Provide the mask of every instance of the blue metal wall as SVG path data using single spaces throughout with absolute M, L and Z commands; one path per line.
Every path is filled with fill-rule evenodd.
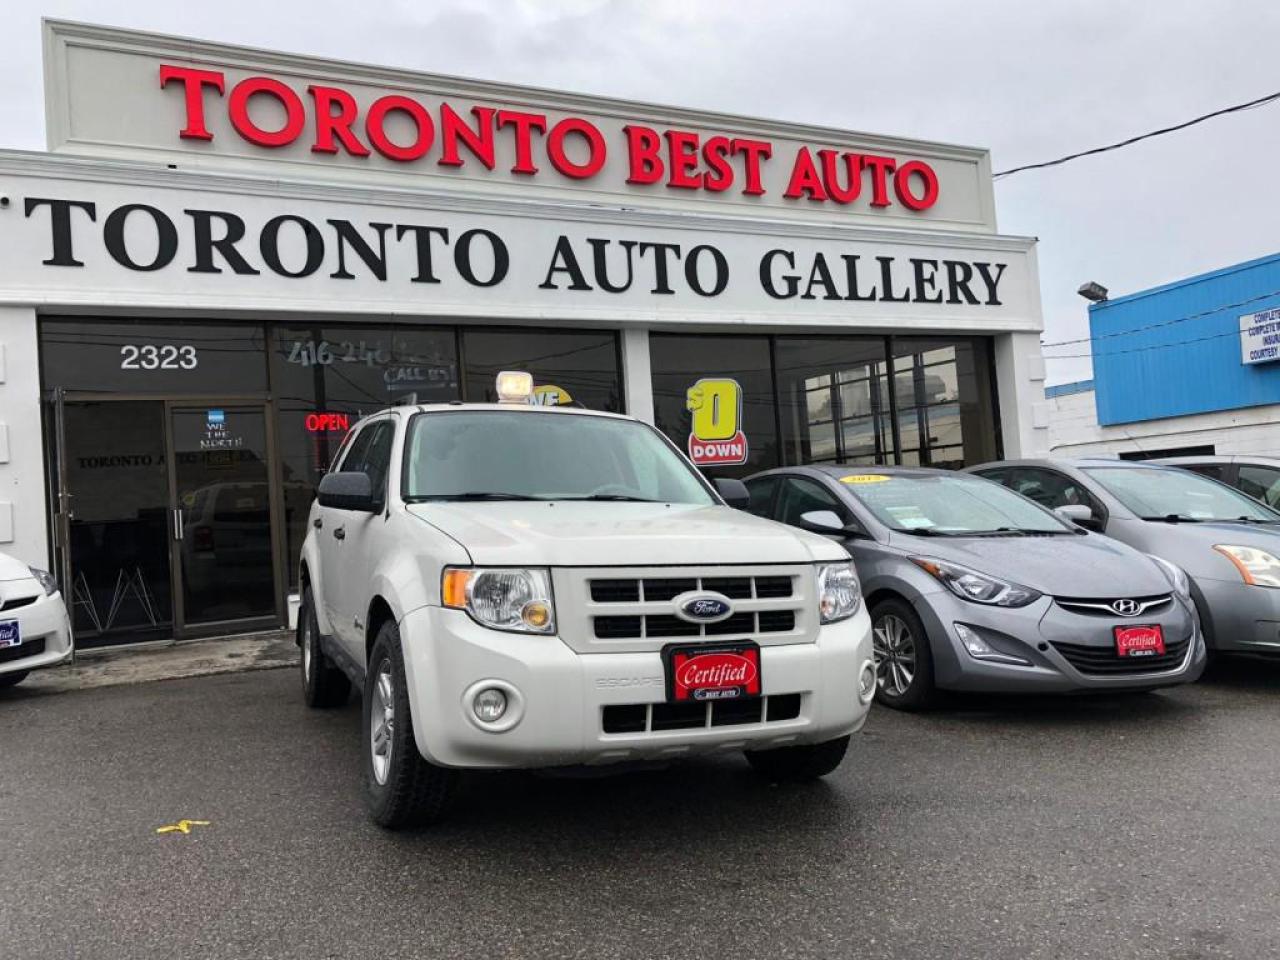
M 1105 425 L 1280 403 L 1280 362 L 1242 365 L 1238 317 L 1280 305 L 1280 258 L 1278 254 L 1098 304 L 1089 307 L 1098 420 Z

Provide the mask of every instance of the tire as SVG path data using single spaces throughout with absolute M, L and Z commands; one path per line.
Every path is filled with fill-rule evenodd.
M 877 678 L 876 700 L 892 708 L 906 711 L 923 710 L 937 702 L 938 694 L 934 682 L 933 660 L 929 639 L 923 623 L 910 604 L 894 596 L 878 602 L 871 611 Z
M 298 643 L 301 649 L 301 671 L 304 703 L 312 709 L 331 709 L 345 705 L 349 697 L 351 685 L 347 677 L 322 651 L 312 592 L 309 586 L 304 589 L 298 617 Z
M 0 675 L 0 690 L 7 689 L 17 685 L 28 676 L 29 671 L 17 671 Z
M 362 724 L 365 763 L 366 795 L 371 818 L 380 826 L 392 830 L 432 824 L 444 818 L 456 796 L 460 775 L 458 771 L 432 764 L 423 757 L 416 744 L 399 634 L 396 624 L 389 621 L 382 624 L 376 637 L 367 673 Z
M 759 751 L 746 751 L 745 756 L 752 768 L 760 775 L 773 782 L 803 782 L 818 779 L 834 771 L 842 761 L 851 738 L 847 735 L 836 739 L 816 744 L 795 746 Z

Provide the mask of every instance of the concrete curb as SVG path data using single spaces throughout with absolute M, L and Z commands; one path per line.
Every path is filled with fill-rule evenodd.
M 110 686 L 295 666 L 300 656 L 291 631 L 275 631 L 227 638 L 213 638 L 122 650 L 109 648 L 78 653 L 74 663 L 34 672 L 13 691 L 27 696 L 60 693 Z

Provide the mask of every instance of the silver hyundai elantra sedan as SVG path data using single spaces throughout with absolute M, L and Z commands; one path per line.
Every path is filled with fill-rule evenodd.
M 838 539 L 853 557 L 872 620 L 880 700 L 893 708 L 912 709 L 928 706 L 939 690 L 994 692 L 1065 692 L 1142 690 L 1194 681 L 1202 672 L 1206 657 L 1185 575 L 1176 567 L 1111 539 L 1085 531 L 999 484 L 966 474 L 920 468 L 817 466 L 780 468 L 747 479 L 752 512 Z

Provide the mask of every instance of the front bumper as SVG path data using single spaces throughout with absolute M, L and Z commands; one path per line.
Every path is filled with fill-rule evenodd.
M 1003 609 L 967 602 L 945 591 L 921 597 L 914 604 L 931 638 L 936 684 L 941 688 L 960 691 L 1014 693 L 1063 693 L 1092 691 L 1154 689 L 1198 680 L 1206 663 L 1205 644 L 1193 614 L 1176 596 L 1167 608 L 1133 620 L 1081 614 L 1064 609 L 1047 596 L 1025 608 Z M 1123 661 L 1081 668 L 1079 651 L 1087 651 L 1092 660 L 1114 651 L 1113 627 L 1118 626 L 1160 623 L 1169 649 L 1183 649 L 1181 656 L 1168 658 L 1158 669 L 1142 670 L 1135 662 L 1133 672 L 1115 672 Z M 976 630 L 992 647 L 1025 660 L 1025 664 L 1000 663 L 974 658 L 964 646 L 954 628 L 957 621 Z
M 865 609 L 846 621 L 821 627 L 817 642 L 762 646 L 760 663 L 765 698 L 798 693 L 801 707 L 794 718 L 734 725 L 621 733 L 604 733 L 605 707 L 665 703 L 665 679 L 660 652 L 577 653 L 555 636 L 543 637 L 499 632 L 479 626 L 462 611 L 426 606 L 405 616 L 399 625 L 417 744 L 425 758 L 443 766 L 475 768 L 528 768 L 657 759 L 822 742 L 860 730 L 871 704 L 859 701 L 858 680 L 862 668 L 872 660 L 871 629 Z M 508 694 L 508 713 L 491 727 L 476 720 L 469 699 L 484 686 L 498 686 Z
M 0 620 L 17 620 L 23 641 L 18 647 L 0 648 L 0 674 L 23 672 L 56 665 L 71 659 L 73 655 L 73 642 L 66 611 L 60 593 L 38 598 L 34 603 L 5 612 L 0 612 Z
M 1199 578 L 1194 582 L 1202 600 L 1201 609 L 1205 621 L 1204 630 L 1209 646 L 1217 652 L 1248 652 L 1280 656 L 1280 589 L 1246 584 L 1239 580 L 1227 581 Z

